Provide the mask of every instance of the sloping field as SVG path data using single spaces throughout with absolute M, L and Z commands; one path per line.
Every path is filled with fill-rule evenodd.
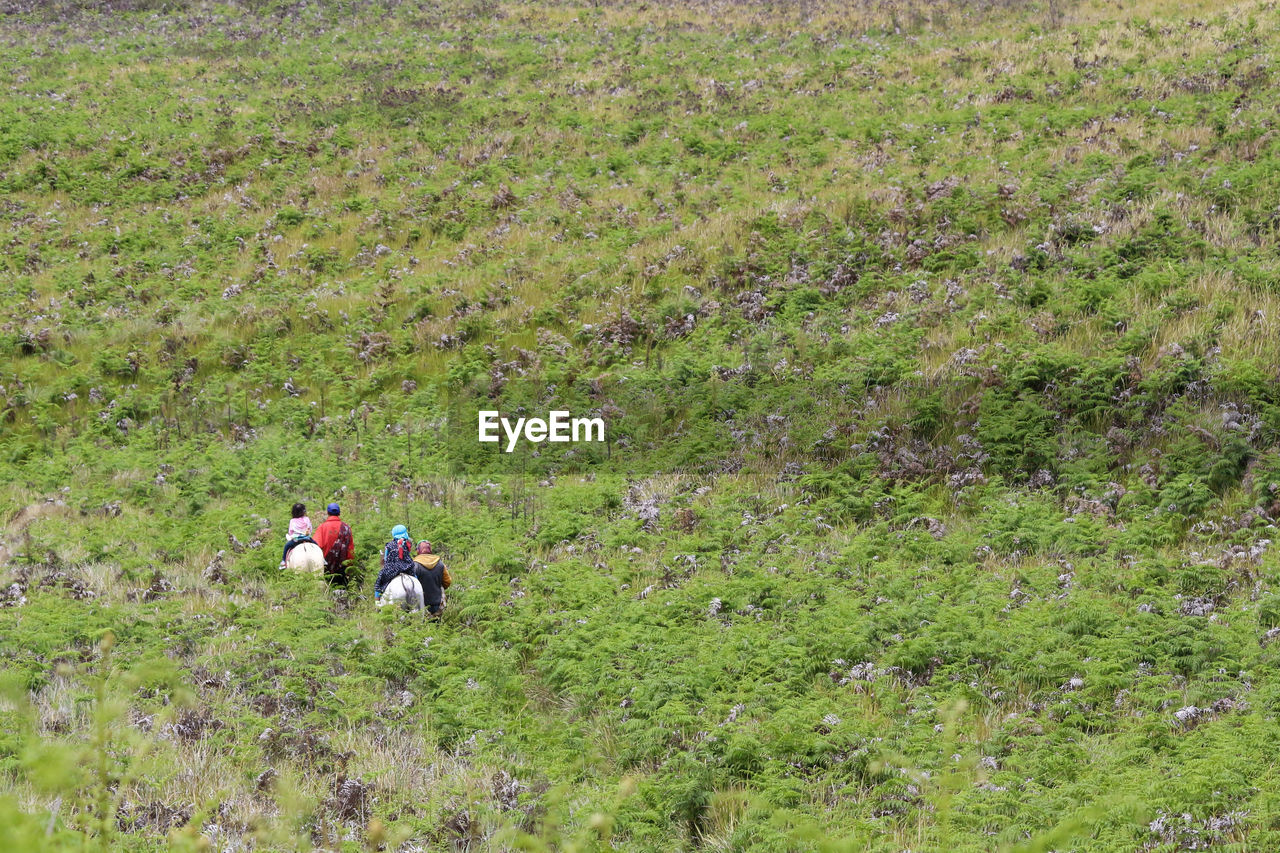
M 1280 569 L 1272 542 L 1280 506 L 1280 161 L 1274 3 L 515 2 L 0 2 L 0 815 L 0 850 L 590 850 L 1143 851 L 1280 849 Z M 455 578 L 443 620 L 373 606 L 379 549 L 399 523 L 437 544 Z M 276 568 L 294 501 L 318 523 L 333 500 L 355 532 L 356 562 L 345 588 Z M 606 422 L 605 443 L 479 443 L 478 411 L 533 418 L 554 408 Z

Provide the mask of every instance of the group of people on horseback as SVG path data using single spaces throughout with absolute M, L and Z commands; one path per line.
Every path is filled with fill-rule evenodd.
M 381 569 L 375 583 L 375 598 L 380 606 L 386 603 L 383 599 L 385 594 L 388 601 L 395 601 L 412 608 L 415 600 L 433 616 L 438 616 L 443 610 L 445 602 L 444 591 L 452 584 L 452 579 L 440 556 L 433 553 L 432 544 L 427 540 L 419 540 L 415 546 L 405 525 L 396 525 L 391 531 L 392 539 L 384 548 L 381 557 Z
M 354 558 L 354 538 L 350 527 L 341 517 L 340 504 L 331 501 L 326 508 L 327 518 L 314 530 L 303 503 L 294 503 L 292 510 L 292 516 L 287 532 L 280 568 L 289 568 L 323 572 L 330 579 L 345 578 L 345 564 Z
M 445 591 L 453 581 L 440 556 L 434 553 L 432 543 L 424 539 L 414 543 L 406 526 L 400 523 L 391 529 L 391 541 L 382 549 L 379 573 L 375 582 L 374 593 L 378 606 L 395 603 L 408 609 L 424 609 L 433 616 L 440 616 L 445 606 Z M 339 503 L 328 503 L 326 520 L 313 530 L 304 504 L 296 503 L 293 507 L 280 567 L 323 572 L 328 579 L 346 579 L 346 563 L 354 559 L 354 542 L 350 526 L 342 520 Z

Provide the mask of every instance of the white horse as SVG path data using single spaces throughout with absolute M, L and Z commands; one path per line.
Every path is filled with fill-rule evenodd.
M 424 609 L 424 595 L 420 582 L 411 574 L 405 573 L 397 576 L 391 580 L 377 601 L 378 607 L 382 607 L 394 602 L 407 611 L 419 611 Z
M 323 572 L 325 565 L 324 555 L 319 545 L 313 542 L 302 542 L 290 549 L 286 562 L 286 567 L 291 570 L 304 571 L 319 574 Z

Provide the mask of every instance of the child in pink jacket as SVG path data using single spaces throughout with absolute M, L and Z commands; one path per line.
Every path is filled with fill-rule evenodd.
M 286 541 L 280 565 L 281 570 L 285 568 L 288 554 L 292 547 L 300 541 L 305 539 L 309 539 L 312 533 L 312 526 L 303 503 L 295 503 L 292 508 L 292 517 L 286 535 Z

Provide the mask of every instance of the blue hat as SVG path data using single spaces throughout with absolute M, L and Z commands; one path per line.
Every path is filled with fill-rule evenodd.
M 397 525 L 392 528 L 391 534 L 393 538 L 397 540 L 402 539 L 408 539 L 409 537 L 408 531 L 406 525 Z
M 340 515 L 340 508 L 338 503 L 334 502 L 335 503 L 329 503 L 327 507 L 327 513 L 330 515 Z

